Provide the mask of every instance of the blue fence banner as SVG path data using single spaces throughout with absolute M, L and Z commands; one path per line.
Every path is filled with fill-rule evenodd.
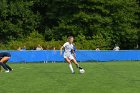
M 109 51 L 107 50 L 103 51 L 87 50 L 77 50 L 76 53 L 76 57 L 77 61 L 83 62 L 96 61 L 105 61 L 103 62 L 112 61 L 124 61 L 131 60 L 129 61 L 134 60 L 140 60 L 140 50 L 127 50 L 115 51 L 111 50 Z M 64 62 L 64 59 L 62 55 L 60 55 L 60 51 L 59 50 L 53 51 L 55 50 L 43 50 L 39 51 L 35 50 L 28 50 L 24 51 L 0 51 L 1 52 L 8 52 L 12 55 L 10 60 L 8 61 L 11 62 L 45 62 L 43 61 L 52 62 Z

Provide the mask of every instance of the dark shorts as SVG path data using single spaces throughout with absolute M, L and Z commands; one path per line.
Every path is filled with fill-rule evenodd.
M 0 55 L 0 59 L 2 59 L 4 57 L 11 57 L 11 54 L 7 52 L 1 52 Z

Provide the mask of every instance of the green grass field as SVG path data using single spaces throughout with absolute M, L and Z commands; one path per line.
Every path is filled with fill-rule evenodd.
M 79 63 L 85 68 L 86 72 L 87 73 L 81 74 L 80 75 L 78 71 L 75 67 L 76 73 L 74 75 L 70 73 L 68 66 L 66 63 L 49 63 L 45 64 L 41 63 L 15 64 L 10 64 L 14 69 L 14 71 L 10 73 L 6 73 L 2 72 L 0 74 L 0 93 L 139 93 L 140 91 L 140 62 L 136 61 L 138 62 L 107 62 L 101 63 L 97 62 L 89 63 L 90 62 L 84 63 Z

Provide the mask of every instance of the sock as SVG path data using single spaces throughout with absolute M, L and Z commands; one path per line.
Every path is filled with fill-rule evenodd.
M 0 62 L 0 64 L 5 70 L 9 70 L 8 69 L 4 63 L 2 62 Z
M 84 69 L 78 65 L 80 64 L 76 64 L 76 67 L 80 69 Z
M 69 64 L 69 67 L 72 73 L 74 72 L 72 65 L 73 64 Z
M 7 68 L 11 71 L 12 69 L 9 65 L 5 64 Z

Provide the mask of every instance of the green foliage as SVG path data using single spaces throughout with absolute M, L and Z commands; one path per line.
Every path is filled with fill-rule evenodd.
M 11 49 L 15 49 L 18 44 L 12 47 L 13 43 L 25 44 L 30 48 L 37 44 L 37 43 L 41 43 L 44 47 L 50 48 L 56 45 L 58 50 L 60 46 L 65 40 L 67 36 L 73 35 L 76 39 L 76 44 L 79 49 L 95 49 L 97 46 L 103 49 L 112 49 L 116 43 L 123 49 L 134 49 L 140 41 L 140 36 L 139 34 L 140 30 L 139 26 L 140 22 L 140 18 L 139 16 L 140 12 L 140 8 L 137 0 L 32 0 L 1 0 L 0 3 L 0 43 L 6 45 L 1 45 L 1 48 L 4 49 L 3 46 L 7 46 L 7 48 Z M 33 37 L 29 38 L 32 32 L 40 34 L 43 38 L 37 40 L 33 40 Z M 29 43 L 23 43 L 25 39 Z
M 110 43 L 109 44 L 109 39 L 107 40 L 105 40 L 101 34 L 99 35 L 93 36 L 91 40 L 86 40 L 86 37 L 83 35 L 78 35 L 76 38 L 76 43 L 75 43 L 77 47 L 77 49 L 84 49 L 82 50 L 87 49 L 91 49 L 95 50 L 97 47 L 101 49 L 112 49 L 108 47 Z
M 45 44 L 45 40 L 44 40 L 43 36 L 38 33 L 34 31 L 35 32 L 33 32 L 28 36 L 26 38 L 22 38 L 17 40 L 13 40 L 9 42 L 8 41 L 8 45 L 7 43 L 9 49 L 18 49 L 19 47 L 23 48 L 21 47 L 26 46 L 28 50 L 29 49 L 35 49 L 39 43 L 41 45 Z
M 56 0 L 52 1 L 51 5 L 47 6 L 47 1 L 49 0 L 46 0 L 46 3 L 43 4 L 44 7 L 52 8 L 52 9 L 47 11 L 47 13 L 52 14 L 54 14 L 50 16 L 45 14 L 42 14 L 43 17 L 55 22 L 55 24 L 49 24 L 46 20 L 44 25 L 49 27 L 46 29 L 50 28 L 50 25 L 51 25 L 51 34 L 47 35 L 48 37 L 52 37 L 56 40 L 61 40 L 63 36 L 65 36 L 72 35 L 76 37 L 81 34 L 84 35 L 86 40 L 93 41 L 92 39 L 100 34 L 101 34 L 102 38 L 107 42 L 108 47 L 113 48 L 115 44 L 119 44 L 120 45 L 122 49 L 133 49 L 136 45 L 138 40 L 138 36 L 137 34 L 138 30 L 136 26 L 138 18 L 138 15 L 135 14 L 139 12 L 139 8 L 137 2 L 134 0 L 109 0 L 111 1 L 103 0 L 97 0 L 99 1 L 90 0 L 84 1 L 86 0 L 82 0 L 76 1 L 78 0 L 73 1 L 67 0 Z M 52 6 L 55 4 L 55 7 Z M 109 42 L 106 41 L 109 39 Z M 46 38 L 46 40 L 48 39 L 50 38 Z M 66 11 L 64 12 L 61 11 Z
M 33 3 L 32 1 L 25 2 L 21 0 L 17 1 L 1 0 L 3 1 L 0 1 L 0 30 L 0 41 L 2 42 L 6 42 L 12 39 L 17 39 L 18 37 L 18 39 L 27 35 L 36 29 L 38 24 L 39 24 L 40 16 L 39 18 L 38 14 L 34 14 L 30 7 L 34 4 Z

